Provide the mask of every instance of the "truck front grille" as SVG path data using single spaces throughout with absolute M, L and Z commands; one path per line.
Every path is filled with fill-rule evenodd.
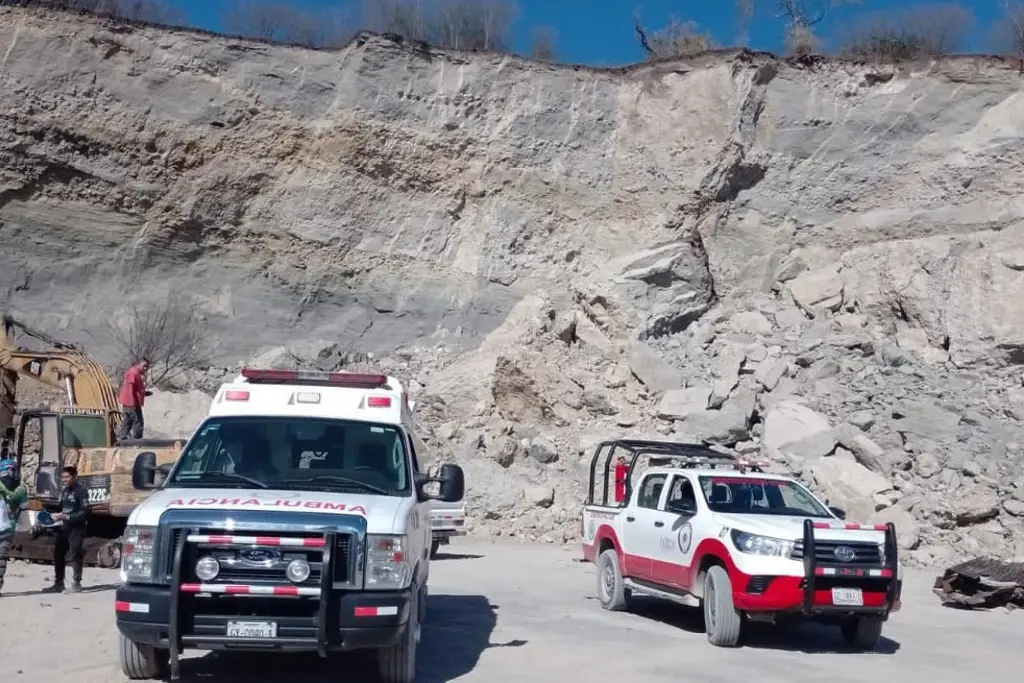
M 175 550 L 178 543 L 185 542 L 182 560 L 181 582 L 198 581 L 195 572 L 196 561 L 205 556 L 215 557 L 220 565 L 220 571 L 215 579 L 204 583 L 219 584 L 274 585 L 320 586 L 324 552 L 323 547 L 279 546 L 268 545 L 240 546 L 222 542 L 215 538 L 208 542 L 186 542 L 187 536 L 252 536 L 303 539 L 323 539 L 320 534 L 226 530 L 213 528 L 191 529 L 172 527 L 167 532 L 162 547 L 168 581 L 172 576 Z M 333 575 L 331 579 L 333 585 L 353 585 L 356 576 L 353 552 L 355 533 L 337 532 L 332 553 Z M 300 584 L 294 584 L 287 578 L 286 569 L 289 563 L 298 558 L 310 564 L 310 576 Z
M 876 543 L 823 540 L 815 540 L 815 563 L 820 565 L 841 566 L 868 566 L 877 567 L 883 564 L 883 558 L 880 546 Z M 804 556 L 803 541 L 798 541 L 791 555 L 792 559 L 803 560 Z M 846 551 L 840 549 L 845 547 Z M 852 557 L 848 551 L 852 552 Z

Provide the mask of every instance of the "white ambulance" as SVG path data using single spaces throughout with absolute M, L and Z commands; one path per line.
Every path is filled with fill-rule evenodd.
M 396 379 L 381 375 L 247 369 L 217 392 L 207 418 L 200 424 L 172 468 L 155 468 L 155 458 L 138 457 L 133 470 L 133 486 L 157 491 L 131 513 L 124 537 L 121 573 L 115 605 L 121 669 L 132 680 L 179 675 L 179 654 L 186 649 L 214 650 L 313 651 L 323 657 L 338 650 L 377 649 L 380 679 L 385 683 L 410 683 L 415 679 L 416 651 L 426 607 L 431 539 L 429 501 L 459 501 L 464 496 L 463 470 L 448 464 L 432 479 L 420 468 L 426 447 L 416 435 L 407 393 Z M 436 482 L 437 494 L 424 490 Z

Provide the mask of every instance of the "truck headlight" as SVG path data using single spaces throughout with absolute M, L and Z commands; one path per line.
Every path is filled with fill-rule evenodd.
M 732 540 L 737 549 L 742 552 L 760 556 L 781 557 L 790 557 L 794 549 L 795 542 L 776 538 L 746 533 L 735 529 L 730 532 Z
M 407 542 L 406 537 L 401 535 L 367 535 L 367 553 L 365 587 L 369 589 L 401 589 L 407 586 L 411 578 L 410 564 L 405 549 Z
M 123 535 L 120 580 L 125 583 L 136 582 L 151 582 L 153 578 L 153 568 L 156 532 L 157 528 L 153 526 L 127 526 Z

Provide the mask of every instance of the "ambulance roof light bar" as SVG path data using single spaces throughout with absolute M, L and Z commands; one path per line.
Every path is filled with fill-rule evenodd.
M 243 368 L 240 374 L 251 384 L 311 384 L 351 388 L 374 389 L 388 389 L 388 377 L 384 375 L 377 375 L 340 372 L 331 372 L 300 370 L 264 370 Z

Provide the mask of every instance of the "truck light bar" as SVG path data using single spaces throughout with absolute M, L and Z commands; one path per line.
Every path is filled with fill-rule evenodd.
M 252 383 L 279 384 L 312 383 L 341 387 L 372 389 L 386 387 L 388 378 L 384 375 L 356 374 L 357 373 L 290 370 L 262 370 L 243 368 L 241 372 L 242 376 Z

